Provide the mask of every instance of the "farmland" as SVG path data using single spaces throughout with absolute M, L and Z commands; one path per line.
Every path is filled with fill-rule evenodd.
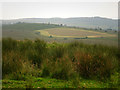
M 82 37 L 80 38 L 85 37 L 91 38 L 100 37 L 98 38 L 103 37 L 117 37 L 117 35 L 105 33 L 99 32 L 88 30 L 81 29 L 69 28 L 54 28 L 50 29 L 38 30 L 36 30 L 36 32 L 40 32 L 40 34 L 47 36 L 53 35 L 51 36 L 56 37 Z
M 2 51 L 2 70 L 3 68 L 2 75 L 3 75 L 2 86 L 4 88 L 119 88 L 120 85 L 119 81 L 120 75 L 120 66 L 119 68 L 120 60 L 119 62 L 120 56 L 119 58 L 120 52 L 118 51 L 117 42 L 118 42 L 117 37 L 117 32 L 112 31 L 96 30 L 81 28 L 63 26 L 52 24 L 29 23 L 19 23 L 15 24 L 3 25 Z
M 32 40 L 36 38 L 40 38 L 40 36 L 38 37 L 34 32 L 33 34 L 34 30 L 40 29 L 44 29 L 51 28 L 60 27 L 57 25 L 50 24 L 52 25 L 44 24 L 39 24 L 35 23 L 37 24 L 31 23 L 17 23 L 19 24 L 15 24 L 3 25 L 2 28 L 2 33 L 3 37 L 10 37 L 14 39 L 21 40 L 28 39 L 32 39 Z
M 32 23 L 17 23 L 19 24 L 3 25 L 2 29 L 3 29 L 2 35 L 4 36 L 2 37 L 10 37 L 17 40 L 22 40 L 26 39 L 35 40 L 37 38 L 42 39 L 48 42 L 52 42 L 56 41 L 54 42 L 67 43 L 72 41 L 76 41 L 74 40 L 81 42 L 89 44 L 102 44 L 106 45 L 117 46 L 118 44 L 117 32 L 111 31 L 106 32 L 103 30 L 95 30 L 89 29 L 87 30 L 83 28 L 77 28 L 73 27 L 61 26 L 53 24 L 48 24 Z

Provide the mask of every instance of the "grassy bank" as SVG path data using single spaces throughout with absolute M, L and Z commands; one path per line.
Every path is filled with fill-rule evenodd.
M 88 87 L 94 88 L 94 85 L 90 84 L 94 82 L 96 87 L 110 87 L 118 87 L 120 83 L 119 82 L 119 70 L 120 72 L 119 63 L 120 65 L 119 57 L 120 53 L 118 52 L 118 48 L 110 46 L 98 45 L 90 45 L 77 42 L 73 42 L 64 44 L 56 43 L 57 42 L 50 43 L 46 43 L 45 41 L 37 39 L 33 41 L 31 40 L 26 40 L 20 41 L 14 40 L 10 38 L 3 38 L 2 45 L 2 54 L 3 60 L 2 64 L 3 74 L 3 87 L 6 88 L 10 86 L 10 87 L 26 87 L 28 80 L 33 80 L 32 87 L 41 87 L 48 88 L 47 84 L 50 82 L 48 81 L 52 82 L 51 85 L 52 86 L 56 88 L 59 87 L 66 87 L 66 85 L 69 87 L 78 87 L 83 88 L 81 87 L 90 88 Z M 45 86 L 39 83 L 45 83 L 46 82 Z M 59 79 L 61 84 L 58 84 Z M 14 86 L 13 85 L 11 86 L 11 83 L 14 83 Z M 22 83 L 19 86 L 18 83 Z M 89 85 L 85 85 L 88 83 Z M 40 82 L 39 80 L 40 77 Z M 56 82 L 53 81 L 55 80 Z M 55 85 L 57 84 L 58 86 Z

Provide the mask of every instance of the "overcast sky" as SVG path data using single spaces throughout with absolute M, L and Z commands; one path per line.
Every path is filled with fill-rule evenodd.
M 102 17 L 111 18 L 115 19 L 118 18 L 118 3 L 116 2 L 78 2 L 74 1 L 70 2 L 63 2 L 65 1 L 59 2 L 50 2 L 46 1 L 46 2 L 16 2 L 6 2 L 2 3 L 2 8 L 1 6 L 2 11 L 2 15 L 0 15 L 0 19 L 9 19 L 26 18 L 44 18 L 59 17 L 63 18 L 76 17 L 91 17 L 98 16 Z

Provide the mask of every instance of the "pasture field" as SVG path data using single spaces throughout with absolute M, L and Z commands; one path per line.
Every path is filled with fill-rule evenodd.
M 68 43 L 72 41 L 77 41 L 89 44 L 101 44 L 114 46 L 118 46 L 118 33 L 113 31 L 109 31 L 105 32 L 104 30 L 97 30 L 87 29 L 87 30 L 84 28 L 77 28 L 73 27 L 61 26 L 53 24 L 49 24 L 35 23 L 17 23 L 19 24 L 3 25 L 2 28 L 2 36 L 5 37 L 10 37 L 17 40 L 22 40 L 26 39 L 35 40 L 37 38 L 44 40 L 50 43 L 55 42 L 64 43 Z
M 42 38 L 35 33 L 34 32 L 33 34 L 34 30 L 40 29 L 38 30 L 43 29 L 53 28 L 60 27 L 60 26 L 52 24 L 48 25 L 49 24 L 45 24 L 39 23 L 41 24 L 37 23 L 17 23 L 19 24 L 15 24 L 3 25 L 2 28 L 2 36 L 5 37 L 10 37 L 17 40 L 31 39 L 32 40 L 36 38 Z
M 82 38 L 86 37 L 91 38 L 95 38 L 100 37 L 98 38 L 103 37 L 117 37 L 117 35 L 113 34 L 111 34 L 100 32 L 88 30 L 80 29 L 70 28 L 63 27 L 59 28 L 55 28 L 40 30 L 36 30 L 36 32 L 38 32 L 42 35 L 46 36 L 50 36 L 50 35 L 54 37 L 69 37 L 67 38 L 71 37 L 75 38 L 73 37 L 79 37 L 77 38 L 82 37 L 80 38 L 84 37 Z

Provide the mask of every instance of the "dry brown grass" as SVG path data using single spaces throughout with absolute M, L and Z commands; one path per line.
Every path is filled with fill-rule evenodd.
M 38 33 L 39 31 L 42 35 L 49 36 L 51 35 L 55 37 L 88 37 L 92 38 L 97 37 L 115 37 L 115 35 L 110 34 L 101 32 L 86 30 L 81 29 L 69 28 L 65 28 L 61 27 L 63 28 L 54 28 L 41 30 L 37 30 Z

